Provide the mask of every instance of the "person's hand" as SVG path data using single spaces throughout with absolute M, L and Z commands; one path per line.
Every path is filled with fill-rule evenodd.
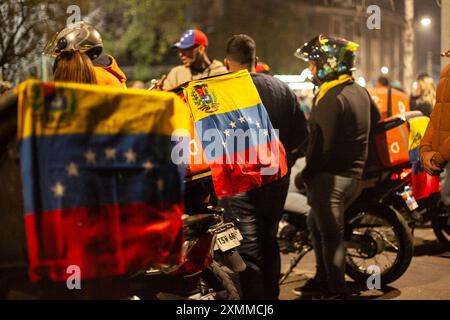
M 433 161 L 432 160 L 436 153 L 437 152 L 431 151 L 433 152 L 425 152 L 422 157 L 421 160 L 422 164 L 424 168 L 425 172 L 431 175 L 437 175 L 441 173 L 442 169 L 435 165 Z
M 167 77 L 164 73 L 160 79 L 152 79 L 151 81 L 151 85 L 149 89 L 147 90 L 151 90 L 162 91 L 163 89 L 164 81 L 165 81 Z
M 447 162 L 441 154 L 440 152 L 436 152 L 431 159 L 431 163 L 435 166 L 439 168 L 442 171 L 446 165 Z

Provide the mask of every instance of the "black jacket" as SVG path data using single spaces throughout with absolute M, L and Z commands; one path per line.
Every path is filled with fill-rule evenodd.
M 288 159 L 289 166 L 293 165 L 294 160 L 293 152 L 305 143 L 308 136 L 306 120 L 296 96 L 288 86 L 280 80 L 269 75 L 252 73 L 252 78 L 262 101 L 267 111 L 272 124 L 274 128 L 279 130 L 279 137 L 282 143 L 285 148 Z
M 368 154 L 368 145 L 371 126 L 371 98 L 366 90 L 352 81 L 352 82 L 340 85 L 330 89 L 312 110 L 310 121 L 311 130 L 306 159 L 307 164 L 303 172 L 303 178 L 307 180 L 319 172 L 324 172 L 347 177 L 362 178 Z

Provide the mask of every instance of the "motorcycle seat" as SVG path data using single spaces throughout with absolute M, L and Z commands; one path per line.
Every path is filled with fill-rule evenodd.
M 193 236 L 194 234 L 203 233 L 207 231 L 211 227 L 216 224 L 220 222 L 221 220 L 220 216 L 213 214 L 195 214 L 197 215 L 188 216 L 183 218 L 185 236 Z
M 303 195 L 301 193 L 293 192 L 289 192 L 286 199 L 284 207 L 284 211 L 292 212 L 293 213 L 303 215 L 307 215 L 310 209 L 310 208 L 307 203 L 307 198 Z

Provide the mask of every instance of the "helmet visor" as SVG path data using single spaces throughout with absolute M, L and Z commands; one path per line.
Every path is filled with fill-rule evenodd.
M 60 53 L 55 51 L 57 51 L 57 43 L 58 33 L 57 33 L 53 35 L 53 36 L 47 43 L 44 48 L 43 53 L 43 55 L 54 57 L 55 57 Z
M 294 52 L 294 56 L 302 60 L 307 62 L 310 61 L 314 61 L 320 58 L 320 36 L 319 36 L 306 43 L 301 47 L 299 48 Z
M 309 60 L 309 56 L 307 52 L 302 51 L 303 48 L 299 48 L 294 52 L 294 56 L 306 62 L 310 61 Z

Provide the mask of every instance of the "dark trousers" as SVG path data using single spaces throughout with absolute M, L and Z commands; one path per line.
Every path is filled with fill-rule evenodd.
M 308 192 L 308 202 L 311 208 L 307 221 L 311 234 L 316 260 L 316 277 L 318 280 L 327 281 L 330 292 L 337 293 L 344 293 L 345 267 L 345 258 L 346 250 L 344 240 L 344 213 L 361 192 L 361 183 L 359 179 L 337 176 L 325 173 L 319 173 L 312 178 L 307 184 Z
M 247 266 L 246 270 L 240 273 L 240 282 L 243 298 L 247 300 L 251 299 L 274 300 L 278 299 L 280 270 L 281 266 L 279 249 L 276 237 L 279 222 L 281 218 L 289 186 L 289 174 L 281 179 L 257 189 L 220 200 L 218 204 L 225 208 L 226 216 L 231 217 L 239 218 L 239 229 L 242 234 L 243 239 L 239 248 L 239 252 Z

